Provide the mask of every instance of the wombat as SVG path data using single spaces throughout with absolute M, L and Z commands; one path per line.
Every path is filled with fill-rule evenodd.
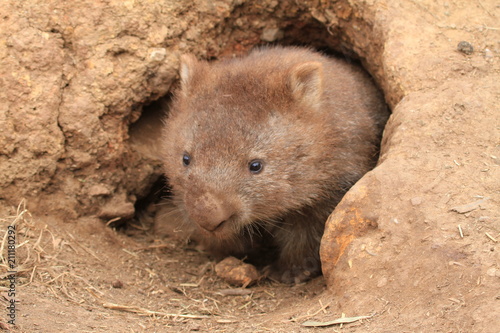
M 300 282 L 321 274 L 319 246 L 326 220 L 346 191 L 365 173 L 374 167 L 378 154 L 378 145 L 388 114 L 383 98 L 367 75 L 355 66 L 341 60 L 328 57 L 309 49 L 296 47 L 264 47 L 252 51 L 248 56 L 209 63 L 187 55 L 181 57 L 180 88 L 175 93 L 162 135 L 163 148 L 162 155 L 166 175 L 172 188 L 174 202 L 185 222 L 194 225 L 198 236 L 209 251 L 221 257 L 230 255 L 255 257 L 271 264 L 266 269 L 268 276 L 286 283 Z

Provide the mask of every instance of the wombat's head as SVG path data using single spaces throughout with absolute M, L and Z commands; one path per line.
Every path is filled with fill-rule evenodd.
M 181 86 L 176 94 L 163 132 L 165 172 L 173 189 L 175 202 L 187 220 L 196 223 L 203 232 L 220 239 L 228 239 L 246 229 L 251 230 L 253 223 L 275 223 L 285 212 L 297 210 L 322 198 L 331 184 L 327 180 L 331 177 L 326 172 L 333 167 L 324 162 L 331 158 L 335 134 L 324 135 L 322 129 L 324 121 L 320 111 L 322 100 L 322 63 L 313 61 L 287 65 L 282 62 L 272 65 L 231 60 L 213 64 L 198 61 L 192 57 L 183 55 L 181 69 Z

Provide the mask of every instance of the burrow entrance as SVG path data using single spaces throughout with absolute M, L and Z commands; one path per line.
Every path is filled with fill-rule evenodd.
M 349 42 L 341 26 L 326 25 L 314 17 L 302 14 L 300 19 L 295 18 L 279 22 L 273 21 L 273 27 L 250 32 L 254 34 L 259 34 L 258 39 L 247 36 L 242 37 L 240 29 L 228 36 L 237 36 L 237 41 L 226 41 L 226 47 L 218 54 L 208 52 L 202 58 L 211 61 L 227 57 L 243 55 L 255 47 L 267 45 L 297 46 L 308 47 L 321 52 L 332 57 L 337 57 L 362 68 L 366 63 L 366 59 L 358 55 Z M 168 181 L 162 173 L 162 168 L 158 165 L 149 178 L 150 182 L 141 193 L 133 193 L 137 197 L 134 219 L 126 222 L 121 221 L 115 225 L 128 234 L 134 235 L 143 230 L 151 232 L 157 237 L 172 237 L 182 242 L 189 241 L 190 228 L 183 224 L 182 219 L 175 215 Z M 131 146 L 146 159 L 158 159 L 160 147 L 157 140 L 151 139 L 160 137 L 161 126 L 167 115 L 172 96 L 172 92 L 177 87 L 176 83 L 172 90 L 166 95 L 148 104 L 143 106 L 140 118 L 130 126 L 129 132 Z M 242 18 L 230 18 L 226 24 L 230 26 Z M 241 9 L 235 14 L 244 16 L 245 11 Z M 352 23 L 359 24 L 359 19 Z

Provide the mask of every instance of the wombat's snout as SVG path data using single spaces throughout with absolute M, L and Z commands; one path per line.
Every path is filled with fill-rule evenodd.
M 210 193 L 205 193 L 192 197 L 186 196 L 186 205 L 188 208 L 190 219 L 198 224 L 201 228 L 212 232 L 221 227 L 224 222 L 231 218 L 235 213 L 235 209 L 229 202 L 218 197 Z

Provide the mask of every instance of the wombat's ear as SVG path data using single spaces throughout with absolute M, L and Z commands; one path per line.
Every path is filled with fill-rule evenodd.
M 206 66 L 206 63 L 202 61 L 198 61 L 194 55 L 188 54 L 184 54 L 186 55 L 181 55 L 180 60 L 181 63 L 180 68 L 180 72 L 181 84 L 183 88 L 191 86 L 196 82 L 196 78 L 201 76 Z
M 181 55 L 180 59 L 181 63 L 180 68 L 180 76 L 182 85 L 184 86 L 188 84 L 190 80 L 190 77 L 192 77 L 194 69 L 195 68 L 198 61 L 197 60 L 193 55 L 189 54 L 183 54 L 185 55 Z
M 313 106 L 317 105 L 320 101 L 323 88 L 323 65 L 319 62 L 306 62 L 294 66 L 291 70 L 289 78 L 289 83 L 292 90 L 292 93 L 296 100 L 304 102 Z

